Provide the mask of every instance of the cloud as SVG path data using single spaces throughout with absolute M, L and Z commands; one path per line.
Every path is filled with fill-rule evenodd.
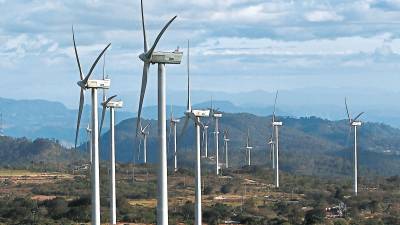
M 318 39 L 302 41 L 288 41 L 276 40 L 268 38 L 254 39 L 244 38 L 226 37 L 214 39 L 209 39 L 202 43 L 198 47 L 197 52 L 205 55 L 238 56 L 238 55 L 245 56 L 270 55 L 303 56 L 323 56 L 336 55 L 341 56 L 359 54 L 371 54 L 375 52 L 383 46 L 389 47 L 394 53 L 399 54 L 400 52 L 400 39 L 391 39 L 389 43 L 388 40 L 389 34 L 370 37 L 361 37 L 359 36 L 345 37 L 333 39 Z
M 319 22 L 342 21 L 343 19 L 343 17 L 336 14 L 335 12 L 318 10 L 319 11 L 314 11 L 310 12 L 305 15 L 306 20 L 310 21 L 311 22 Z
M 227 77 L 234 75 L 237 86 L 230 89 L 240 89 L 240 77 L 256 78 L 282 74 L 293 76 L 333 76 L 337 74 L 351 74 L 360 73 L 373 74 L 392 73 L 398 66 L 400 50 L 400 23 L 400 13 L 395 11 L 399 5 L 399 0 L 356 0 L 352 1 L 340 0 L 307 1 L 257 0 L 226 0 L 222 1 L 208 0 L 165 0 L 166 4 L 160 6 L 159 1 L 153 0 L 145 0 L 145 14 L 148 42 L 152 43 L 160 30 L 172 15 L 178 15 L 178 19 L 172 24 L 159 43 L 157 50 L 174 50 L 178 45 L 184 47 L 188 38 L 192 42 L 192 72 L 204 76 L 214 76 L 222 74 Z M 137 57 L 143 50 L 143 44 L 140 17 L 140 1 L 112 0 L 50 0 L 14 1 L 0 0 L 2 17 L 0 21 L 0 38 L 1 74 L 10 77 L 0 89 L 0 95 L 22 95 L 11 88 L 21 83 L 17 78 L 24 74 L 24 81 L 28 84 L 42 79 L 55 81 L 54 73 L 62 86 L 48 86 L 46 96 L 53 96 L 53 100 L 66 99 L 65 95 L 78 78 L 72 45 L 71 25 L 75 26 L 78 48 L 83 67 L 87 69 L 95 58 L 108 42 L 112 42 L 112 47 L 107 53 L 107 71 L 114 75 L 113 88 L 119 91 L 136 91 L 139 87 L 142 63 Z M 168 66 L 168 73 L 178 81 L 185 74 L 184 65 L 180 66 Z M 177 89 L 184 88 L 179 82 L 170 82 L 170 87 Z M 32 89 L 32 96 L 39 97 L 40 91 Z M 70 96 L 74 101 L 78 96 Z M 156 70 L 152 66 L 152 74 Z M 54 92 L 59 95 L 49 95 Z

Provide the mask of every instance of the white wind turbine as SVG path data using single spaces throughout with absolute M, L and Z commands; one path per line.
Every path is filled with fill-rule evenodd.
M 204 158 L 208 158 L 208 127 L 209 129 L 208 123 L 204 125 L 202 131 L 202 137 L 203 143 L 202 145 L 204 149 Z
M 275 117 L 276 107 L 278 92 L 277 90 L 275 97 L 274 105 L 273 110 L 271 126 L 272 130 L 271 133 L 269 141 L 268 139 L 268 143 L 270 146 L 270 160 L 272 160 L 272 169 L 275 169 L 275 125 L 274 127 Z
M 224 135 L 223 140 L 224 140 L 225 156 L 225 168 L 229 168 L 229 160 L 228 147 L 228 143 L 230 140 L 228 137 L 228 130 L 226 130 L 224 131 Z
M 196 131 L 196 158 L 195 181 L 195 220 L 194 225 L 202 225 L 201 190 L 201 162 L 200 147 L 201 143 L 200 136 L 201 129 L 204 125 L 201 123 L 200 118 L 205 117 L 209 117 L 211 111 L 207 110 L 193 110 L 191 105 L 190 96 L 190 85 L 189 54 L 189 42 L 188 40 L 187 73 L 188 76 L 187 85 L 188 90 L 187 95 L 187 109 L 185 113 L 185 120 L 182 131 L 182 136 L 188 125 L 190 119 L 194 120 Z
M 138 57 L 144 62 L 140 98 L 139 103 L 137 123 L 136 129 L 138 134 L 140 124 L 142 107 L 146 89 L 148 72 L 150 64 L 158 64 L 158 137 L 159 145 L 158 182 L 157 220 L 157 225 L 168 225 L 168 203 L 167 180 L 167 152 L 166 119 L 166 77 L 165 64 L 181 64 L 182 53 L 177 50 L 173 52 L 156 52 L 154 51 L 162 35 L 177 16 L 175 16 L 166 24 L 158 35 L 151 48 L 148 49 L 145 25 L 144 21 L 143 0 L 141 0 L 141 14 L 144 43 L 144 52 Z
M 141 124 L 140 127 L 140 134 L 142 135 L 143 139 L 143 160 L 144 164 L 147 164 L 147 138 L 149 134 L 149 131 L 147 130 L 150 125 L 151 124 L 148 124 L 143 128 Z
M 108 107 L 110 111 L 110 154 L 109 152 L 110 158 L 110 213 L 110 223 L 112 224 L 116 224 L 116 192 L 115 169 L 115 109 L 118 108 L 122 108 L 123 106 L 123 102 L 121 101 L 111 101 L 117 96 L 115 95 L 114 95 L 105 100 L 102 104 L 103 110 L 102 108 L 102 113 L 100 129 L 99 133 L 101 134 L 101 132 L 103 124 L 106 111 Z
M 98 103 L 97 94 L 97 89 L 109 89 L 110 85 L 110 79 L 98 80 L 89 80 L 90 77 L 96 65 L 105 52 L 111 44 L 108 44 L 105 48 L 96 59 L 89 71 L 89 73 L 84 77 L 81 67 L 76 46 L 74 32 L 72 27 L 73 43 L 75 52 L 76 60 L 78 65 L 80 76 L 80 81 L 77 83 L 81 90 L 80 93 L 80 99 L 76 131 L 75 140 L 75 148 L 76 148 L 79 131 L 81 117 L 84 104 L 84 91 L 90 88 L 92 97 L 92 120 L 91 124 L 92 132 L 92 163 L 91 167 L 92 205 L 92 225 L 100 225 L 100 202 L 99 167 L 99 149 L 98 142 L 99 138 L 98 129 L 98 111 L 97 107 Z
M 250 145 L 250 133 L 248 128 L 248 130 L 246 140 L 246 147 L 245 145 L 247 160 L 247 165 L 250 166 L 251 166 L 251 151 L 253 147 L 251 146 Z
M 278 188 L 279 188 L 279 127 L 280 127 L 284 124 L 281 122 L 276 120 L 275 111 L 276 103 L 278 94 L 278 90 L 276 93 L 275 99 L 274 110 L 272 117 L 272 122 L 273 132 L 275 132 L 274 146 L 275 148 L 275 187 Z
M 90 156 L 90 163 L 92 163 L 92 148 L 91 133 L 92 131 L 90 127 L 90 125 L 89 123 L 86 129 L 87 136 L 88 148 Z
M 216 163 L 216 175 L 219 175 L 220 170 L 219 161 L 219 120 L 222 116 L 222 113 L 217 110 L 219 109 L 214 109 L 212 100 L 211 98 L 211 102 L 210 115 L 213 119 L 215 123 L 214 128 L 215 129 L 213 133 L 214 133 L 214 135 L 215 141 L 214 139 L 215 145 Z
M 358 175 L 357 148 L 357 127 L 361 126 L 362 124 L 362 122 L 357 120 L 364 112 L 359 113 L 354 119 L 351 118 L 347 104 L 347 100 L 345 97 L 345 103 L 347 116 L 349 121 L 350 130 L 350 132 L 353 127 L 354 131 L 354 192 L 357 197 L 358 191 Z
M 171 133 L 173 132 L 173 142 L 174 150 L 173 154 L 174 162 L 174 171 L 176 172 L 178 171 L 177 158 L 177 123 L 181 122 L 180 121 L 179 119 L 175 119 L 173 115 L 172 104 L 171 107 L 171 111 L 170 122 L 170 126 L 168 142 L 168 146 L 169 146 L 170 138 Z

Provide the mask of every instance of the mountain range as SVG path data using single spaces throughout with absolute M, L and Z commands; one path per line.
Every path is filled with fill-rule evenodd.
M 333 121 L 312 117 L 295 118 L 287 117 L 280 117 L 284 124 L 280 131 L 280 164 L 283 171 L 312 175 L 321 175 L 332 176 L 351 175 L 352 171 L 353 146 L 352 137 L 347 120 Z M 361 174 L 368 174 L 392 175 L 397 174 L 400 168 L 400 130 L 384 124 L 367 122 L 359 130 L 359 158 Z M 231 161 L 230 164 L 234 166 L 242 166 L 244 162 L 244 148 L 247 129 L 250 133 L 250 142 L 253 147 L 252 156 L 254 165 L 271 165 L 270 154 L 270 149 L 267 143 L 271 134 L 271 117 L 258 116 L 246 113 L 225 113 L 220 122 L 220 131 L 228 130 L 230 140 L 229 147 Z M 136 119 L 128 119 L 123 121 L 116 126 L 116 138 L 117 160 L 123 162 L 131 162 L 142 163 L 143 159 L 142 145 L 140 137 L 135 137 L 135 129 Z M 194 126 L 190 125 L 186 133 L 179 138 L 178 145 L 179 156 L 181 160 L 179 164 L 191 167 L 194 161 Z M 146 120 L 144 124 L 150 123 L 148 142 L 148 160 L 153 163 L 157 162 L 158 149 L 157 134 L 157 120 Z M 101 138 L 101 144 L 102 148 L 100 154 L 103 159 L 108 159 L 109 133 L 107 132 Z M 213 129 L 212 121 L 205 120 L 202 122 L 210 124 L 209 143 L 210 155 L 214 155 Z M 172 154 L 172 142 L 170 139 L 168 147 L 170 161 Z M 220 145 L 220 156 L 223 161 L 223 145 L 221 140 Z M 205 160 L 205 166 L 213 164 L 213 159 Z M 179 123 L 177 131 L 181 131 L 182 123 Z
M 400 127 L 400 107 L 387 105 L 387 101 L 394 102 L 398 94 L 394 92 L 378 92 L 378 96 L 385 94 L 385 104 L 379 101 L 374 93 L 353 90 L 345 93 L 341 96 L 335 96 L 339 90 L 331 89 L 326 90 L 311 89 L 282 91 L 279 94 L 277 114 L 281 116 L 288 116 L 296 118 L 314 116 L 331 120 L 345 119 L 346 115 L 343 101 L 345 95 L 353 96 L 349 101 L 350 111 L 354 113 L 365 111 L 362 120 L 366 121 L 387 123 L 394 127 Z M 58 139 L 63 145 L 72 146 L 76 127 L 77 110 L 68 108 L 60 102 L 41 100 L 19 100 L 0 98 L 0 111 L 2 115 L 1 124 L 2 132 L 6 135 L 14 137 L 26 137 L 31 139 L 40 138 Z M 272 113 L 274 93 L 262 91 L 237 94 L 214 92 L 206 93 L 219 97 L 213 102 L 214 106 L 222 111 L 230 113 L 248 113 L 260 116 L 267 116 Z M 128 109 L 134 109 L 132 101 L 124 101 L 125 107 L 116 113 L 116 123 L 135 117 L 136 113 Z M 85 129 L 89 121 L 90 107 L 85 105 L 80 133 L 79 142 L 85 142 L 87 138 Z M 205 108 L 210 107 L 211 103 L 207 98 L 201 98 L 198 91 L 194 91 L 194 108 Z M 157 119 L 157 107 L 149 105 L 143 108 L 144 119 Z M 185 106 L 174 105 L 172 109 L 176 117 L 184 116 Z M 173 91 L 169 93 L 176 99 L 184 99 L 185 95 L 180 92 Z M 108 129 L 108 117 L 107 115 L 104 127 Z M 167 113 L 170 114 L 171 105 L 167 105 Z M 153 102 L 151 94 L 146 101 Z M 327 99 L 326 103 L 320 99 Z M 316 93 L 322 93 L 316 97 Z M 243 99 L 248 99 L 247 103 Z M 355 93 L 364 93 L 358 95 Z

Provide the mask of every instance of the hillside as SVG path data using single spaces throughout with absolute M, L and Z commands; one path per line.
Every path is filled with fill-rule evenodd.
M 285 171 L 309 175 L 340 176 L 351 174 L 353 153 L 352 148 L 352 135 L 349 135 L 349 128 L 346 121 L 331 121 L 313 117 L 307 118 L 281 118 L 284 124 L 280 131 L 280 160 L 281 168 Z M 400 150 L 400 130 L 383 124 L 373 123 L 366 123 L 359 129 L 359 156 L 361 175 L 368 173 L 384 175 L 396 175 L 400 168 L 400 159 L 398 155 Z M 252 153 L 253 163 L 257 165 L 270 165 L 268 139 L 270 135 L 270 117 L 261 117 L 245 113 L 235 114 L 226 113 L 220 122 L 221 131 L 228 128 L 231 141 L 229 145 L 231 164 L 238 167 L 243 164 L 245 137 L 248 127 L 251 135 L 251 142 L 254 148 Z M 116 130 L 117 160 L 123 162 L 132 162 L 134 151 L 136 162 L 142 162 L 142 152 L 139 159 L 137 153 L 140 138 L 134 138 L 136 119 L 127 119 L 117 125 Z M 186 133 L 178 143 L 180 157 L 186 158 L 185 166 L 193 166 L 194 132 L 193 126 L 191 124 Z M 157 124 L 155 120 L 147 120 L 151 124 L 148 142 L 148 158 L 150 162 L 156 162 L 157 158 Z M 108 147 L 109 133 L 105 133 L 101 139 L 102 148 L 101 155 L 103 159 L 108 158 Z M 209 144 L 210 154 L 214 155 L 214 145 L 212 133 L 214 128 L 210 122 Z M 220 141 L 220 155 L 223 155 L 223 145 Z M 178 128 L 179 133 L 183 124 L 179 123 Z M 213 163 L 209 160 L 206 165 Z
M 24 167 L 31 166 L 35 164 L 46 164 L 46 168 L 51 168 L 59 164 L 66 165 L 71 165 L 80 161 L 84 160 L 83 154 L 74 150 L 68 149 L 62 146 L 58 141 L 46 139 L 37 139 L 32 141 L 26 138 L 16 138 L 1 136 L 0 139 L 0 167 Z

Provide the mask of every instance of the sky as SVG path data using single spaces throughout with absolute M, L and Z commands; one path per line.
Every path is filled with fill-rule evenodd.
M 259 91 L 291 90 L 309 88 L 362 88 L 398 91 L 400 62 L 400 0 L 205 0 L 144 0 L 145 18 L 148 40 L 151 44 L 164 24 L 174 15 L 178 15 L 157 46 L 157 50 L 172 51 L 178 47 L 185 52 L 187 39 L 191 44 L 191 62 L 192 86 L 197 91 L 217 91 L 231 93 Z M 139 0 L 0 0 L 0 93 L 1 97 L 20 99 L 44 99 L 62 102 L 73 109 L 78 105 L 79 88 L 75 83 L 80 79 L 73 50 L 71 28 L 73 24 L 84 73 L 87 73 L 92 63 L 109 41 L 112 45 L 106 56 L 106 73 L 113 79 L 110 92 L 129 98 L 137 104 L 143 65 L 138 56 L 143 50 Z M 186 87 L 186 54 L 182 65 L 167 65 L 167 86 L 169 91 L 183 91 Z M 156 66 L 151 66 L 148 93 L 156 94 Z M 95 77 L 101 77 L 101 63 L 95 71 Z M 146 105 L 155 105 L 156 101 L 145 101 Z

